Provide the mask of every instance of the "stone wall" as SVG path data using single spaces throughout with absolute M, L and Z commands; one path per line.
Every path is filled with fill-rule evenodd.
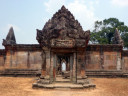
M 121 52 L 104 52 L 104 69 L 109 70 L 121 70 L 117 68 L 119 67 L 117 66 L 119 66 L 117 62 L 118 62 L 118 58 L 121 58 Z M 121 61 L 120 62 L 121 64 Z
M 121 57 L 122 47 L 119 45 L 88 45 L 86 53 L 86 62 L 85 69 L 88 70 L 121 70 L 122 68 L 121 61 Z
M 14 46 L 6 46 L 5 50 L 6 50 L 5 54 L 6 54 L 5 58 L 5 62 L 3 67 L 6 69 L 12 69 L 10 68 L 19 69 L 41 69 L 41 64 L 42 60 L 40 54 L 41 56 L 41 47 L 40 49 L 39 45 L 16 45 Z M 0 63 L 1 61 L 0 65 L 3 65 L 3 57 L 1 54 L 0 59 Z
M 23 68 L 36 69 L 40 69 L 41 67 L 41 55 L 40 57 L 41 53 L 40 51 L 14 51 L 8 50 L 10 51 L 7 51 L 6 55 L 5 66 L 3 67 L 8 68 L 18 68 L 23 69 L 21 68 L 25 69 Z
M 124 71 L 128 71 L 128 50 L 124 51 L 122 53 L 122 63 L 123 69 Z
M 85 67 L 85 70 L 119 70 L 128 71 L 128 51 L 122 51 L 122 47 L 119 45 L 88 45 L 87 49 L 85 53 L 85 59 L 86 59 L 85 66 L 83 65 L 84 63 L 82 58 L 84 58 L 83 54 L 84 52 L 81 51 L 80 54 L 78 51 L 77 56 L 77 62 L 82 64 L 77 65 L 78 69 L 79 70 L 84 67 Z M 0 69 L 9 69 L 13 68 L 22 69 L 41 69 L 41 61 L 42 63 L 41 56 L 41 49 L 39 45 L 22 45 L 18 44 L 14 46 L 7 46 L 6 45 L 5 50 L 0 50 Z M 82 72 L 78 72 L 79 74 Z M 78 49 L 81 50 L 83 49 Z
M 100 53 L 96 51 L 87 51 L 86 54 L 86 62 L 85 69 L 86 69 L 89 70 L 87 69 L 92 70 L 97 70 L 101 69 L 100 60 Z
M 6 50 L 2 49 L 0 51 L 0 68 L 1 70 L 4 69 L 5 59 L 5 51 Z

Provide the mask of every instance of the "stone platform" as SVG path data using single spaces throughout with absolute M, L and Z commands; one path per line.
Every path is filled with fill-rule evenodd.
M 93 84 L 92 84 L 89 79 L 84 80 L 86 82 L 82 83 L 84 82 L 80 82 L 83 80 L 77 80 L 79 81 L 76 83 L 71 83 L 70 79 L 69 78 L 57 77 L 55 82 L 54 82 L 50 84 L 50 82 L 48 82 L 48 79 L 39 79 L 36 84 L 35 82 L 32 86 L 34 88 L 43 88 L 50 89 L 63 88 L 78 89 L 90 88 L 94 88 L 97 86 Z
M 91 88 L 95 88 L 95 85 L 93 84 L 83 84 L 85 85 L 79 84 L 65 83 L 58 83 L 48 84 L 44 84 L 34 83 L 33 86 L 33 88 L 42 88 L 51 89 L 60 88 L 64 88 L 77 89 Z

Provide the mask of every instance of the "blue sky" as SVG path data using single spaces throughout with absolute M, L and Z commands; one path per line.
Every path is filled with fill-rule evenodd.
M 75 17 L 81 24 L 84 30 L 90 30 L 93 28 L 95 20 L 101 20 L 106 19 L 112 17 L 118 18 L 121 22 L 122 20 L 128 27 L 128 11 L 127 13 L 128 7 L 128 0 L 0 0 L 0 49 L 4 48 L 2 45 L 2 39 L 6 38 L 6 36 L 8 32 L 10 27 L 13 26 L 16 38 L 17 43 L 20 44 L 36 44 L 38 43 L 36 39 L 36 29 L 42 29 L 45 23 L 52 17 L 54 13 L 60 9 L 62 5 L 64 5 L 72 12 Z

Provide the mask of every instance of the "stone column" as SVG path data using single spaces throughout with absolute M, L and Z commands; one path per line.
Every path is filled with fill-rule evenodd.
M 49 77 L 50 71 L 50 50 L 46 51 L 46 76 Z
M 30 68 L 30 59 L 29 61 L 30 57 L 30 52 L 28 50 L 27 59 L 27 68 Z
M 54 82 L 53 81 L 53 61 L 54 63 L 53 58 L 54 60 L 53 52 L 51 52 L 51 57 L 50 70 L 50 83 Z
M 41 78 L 44 78 L 46 75 L 46 53 L 43 48 L 41 55 L 42 59 L 42 67 Z
M 15 67 L 17 67 L 18 63 L 18 54 L 16 50 L 16 63 Z
M 56 62 L 57 64 L 56 60 L 57 56 L 56 58 L 56 54 L 53 54 L 53 81 L 57 80 L 56 79 Z
M 69 60 L 70 60 L 68 56 L 68 60 L 66 66 L 67 64 L 66 69 L 66 71 L 69 71 L 70 69 L 70 65 Z
M 122 71 L 125 71 L 125 60 L 124 55 L 121 60 Z
M 14 51 L 10 50 L 10 67 L 12 67 L 12 61 L 13 63 L 12 58 L 13 52 Z
M 104 52 L 102 47 L 100 47 L 100 52 L 99 50 L 100 54 L 100 59 L 99 64 L 100 62 L 100 69 L 103 70 L 104 70 Z
M 73 78 L 73 56 L 71 54 L 70 59 L 70 79 L 72 82 Z
M 77 76 L 76 69 L 76 62 L 77 64 L 76 59 L 76 53 L 73 53 L 73 83 L 74 83 L 78 82 L 76 81 L 77 79 L 76 74 Z
M 121 52 L 117 52 L 117 70 L 121 70 Z

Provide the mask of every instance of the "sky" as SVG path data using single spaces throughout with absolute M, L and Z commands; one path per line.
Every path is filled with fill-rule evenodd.
M 51 19 L 54 13 L 58 11 L 61 7 L 63 5 L 70 11 L 80 23 L 84 30 L 92 30 L 94 27 L 94 22 L 98 20 L 100 21 L 112 17 L 116 18 L 123 22 L 128 26 L 128 0 L 0 0 L 0 49 L 2 49 L 5 47 L 3 46 L 2 45 L 3 39 L 5 39 L 8 33 L 10 27 L 12 26 L 14 30 L 15 35 L 17 44 L 38 44 L 37 40 L 36 39 L 36 29 L 40 29 L 41 30 L 46 22 L 50 19 Z

